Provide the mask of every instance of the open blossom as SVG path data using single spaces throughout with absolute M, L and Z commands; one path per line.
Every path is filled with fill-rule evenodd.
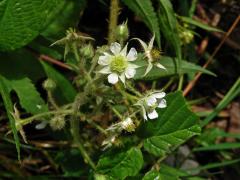
M 153 65 L 154 65 L 159 68 L 162 69 L 166 70 L 166 69 L 163 65 L 158 62 L 154 61 L 160 57 L 160 51 L 157 50 L 153 48 L 154 38 L 155 40 L 155 36 L 154 34 L 149 43 L 150 44 L 146 44 L 145 42 L 138 38 L 133 38 L 137 40 L 138 40 L 142 47 L 143 47 L 144 53 L 148 61 L 148 65 L 146 70 L 144 74 L 145 77 L 150 71 L 153 67 Z
M 163 108 L 167 107 L 167 103 L 165 99 L 163 98 L 167 95 L 166 94 L 165 92 L 154 92 L 149 95 L 145 97 L 138 101 L 137 105 L 141 106 L 144 119 L 147 120 L 148 118 L 150 119 L 154 119 L 158 118 L 158 114 L 156 110 L 156 108 Z
M 138 68 L 138 66 L 130 62 L 137 60 L 137 52 L 135 48 L 131 48 L 127 55 L 127 45 L 122 49 L 121 50 L 121 45 L 116 42 L 111 44 L 110 48 L 111 54 L 104 51 L 104 55 L 100 56 L 98 62 L 98 64 L 104 66 L 99 72 L 100 73 L 104 74 L 108 74 L 108 82 L 112 84 L 116 84 L 119 80 L 120 79 L 124 84 L 125 82 L 125 78 L 130 79 L 134 77 L 136 73 L 136 68 Z

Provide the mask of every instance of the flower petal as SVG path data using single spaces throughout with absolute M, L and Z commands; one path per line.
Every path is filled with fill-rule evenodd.
M 166 68 L 162 65 L 160 63 L 156 63 L 156 66 L 161 69 L 165 69 L 166 71 Z
M 128 68 L 134 68 L 135 69 L 140 67 L 141 66 L 131 63 L 129 63 L 128 66 Z
M 48 122 L 46 121 L 42 121 L 42 122 L 36 125 L 35 128 L 35 129 L 39 130 L 43 129 L 47 126 Z
M 106 66 L 100 70 L 99 73 L 104 74 L 108 74 L 112 73 L 109 66 Z
M 154 119 L 158 117 L 158 112 L 157 114 L 156 110 L 151 111 L 153 112 L 148 113 L 149 120 L 150 119 Z
M 98 64 L 101 65 L 109 65 L 111 60 L 111 56 L 107 54 L 106 55 L 100 56 L 98 60 Z
M 127 50 L 128 42 L 121 51 L 120 54 L 125 57 L 126 57 L 127 53 Z
M 165 99 L 163 99 L 159 102 L 158 107 L 159 108 L 166 108 L 167 107 L 167 103 Z
M 129 126 L 133 125 L 133 122 L 131 118 L 129 117 L 127 117 L 124 121 L 123 120 L 121 124 L 123 128 L 123 129 L 127 129 Z
M 151 107 L 155 105 L 157 102 L 157 100 L 154 96 L 150 96 L 146 98 L 146 102 L 147 106 Z
M 158 92 L 151 95 L 154 96 L 156 98 L 160 99 L 166 96 L 166 93 L 164 92 Z
M 151 50 L 152 50 L 155 37 L 155 34 L 154 34 L 150 41 L 148 45 L 148 49 Z
M 137 59 L 137 52 L 135 48 L 131 48 L 127 56 L 128 61 L 133 61 Z
M 143 76 L 145 76 L 150 72 L 153 67 L 152 63 L 150 62 L 149 62 L 146 70 Z
M 142 113 L 145 121 L 146 120 L 148 119 L 146 114 L 146 110 L 145 110 L 144 106 L 140 106 L 142 107 Z
M 146 43 L 140 39 L 138 38 L 132 38 L 134 39 L 138 41 L 139 41 L 139 42 L 143 48 L 145 52 L 148 50 L 148 47 Z
M 119 77 L 120 79 L 123 83 L 124 85 L 125 83 L 125 76 L 123 72 Z
M 127 78 L 128 79 L 133 78 L 135 76 L 136 72 L 135 68 L 129 67 L 125 70 L 125 74 Z
M 108 82 L 112 84 L 116 84 L 118 81 L 118 75 L 115 73 L 111 73 L 113 74 L 108 75 Z
M 111 44 L 110 47 L 111 52 L 115 55 L 119 54 L 121 50 L 121 45 L 119 43 L 115 42 Z

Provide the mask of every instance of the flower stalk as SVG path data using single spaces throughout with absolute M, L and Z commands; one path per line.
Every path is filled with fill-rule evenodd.
M 111 0 L 110 11 L 109 21 L 108 34 L 108 43 L 109 45 L 115 41 L 116 39 L 115 34 L 114 32 L 117 27 L 118 20 L 119 10 L 120 9 L 119 6 L 119 0 Z

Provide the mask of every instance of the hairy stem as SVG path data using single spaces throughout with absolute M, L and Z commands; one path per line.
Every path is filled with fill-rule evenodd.
M 108 30 L 109 28 L 108 35 L 108 44 L 110 44 L 115 41 L 115 37 L 114 30 L 116 29 L 118 21 L 119 9 L 119 0 L 111 0 L 110 11 L 109 21 L 109 25 Z
M 32 122 L 33 121 L 37 119 L 40 119 L 47 116 L 59 114 L 64 115 L 72 114 L 73 112 L 73 110 L 57 110 L 55 111 L 50 111 L 42 113 L 37 114 L 28 118 L 23 119 L 19 121 L 19 124 L 23 126 Z
M 76 144 L 79 150 L 83 157 L 85 162 L 90 165 L 93 169 L 96 169 L 96 167 L 94 163 L 91 159 L 84 147 L 79 133 L 79 119 L 77 115 L 80 108 L 85 102 L 86 98 L 86 94 L 85 93 L 81 93 L 76 97 L 75 102 L 73 105 L 73 114 L 72 119 L 70 124 L 71 128 L 71 131 L 73 138 L 74 143 Z
M 57 104 L 54 99 L 51 91 L 47 91 L 48 99 L 49 101 L 55 109 L 59 109 L 59 106 Z
M 126 83 L 127 85 L 128 90 L 129 90 L 133 93 L 139 97 L 142 97 L 141 93 L 136 90 L 135 87 L 133 87 L 130 83 Z
M 88 82 L 91 82 L 92 80 L 91 76 L 90 75 L 86 70 L 84 66 L 84 64 L 83 60 L 80 59 L 80 56 L 77 49 L 77 45 L 76 45 L 72 47 L 74 48 L 73 49 L 74 55 L 79 64 L 79 66 L 80 74 L 87 78 Z

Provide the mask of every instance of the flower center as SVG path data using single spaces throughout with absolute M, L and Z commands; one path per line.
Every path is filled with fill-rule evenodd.
M 127 65 L 128 65 L 127 60 L 124 56 L 120 55 L 116 55 L 118 56 L 114 56 L 111 61 L 110 66 L 111 71 L 120 73 L 124 71 L 126 69 Z
M 159 59 L 161 55 L 161 52 L 157 49 L 153 48 L 150 53 L 152 57 L 153 61 L 155 61 Z

